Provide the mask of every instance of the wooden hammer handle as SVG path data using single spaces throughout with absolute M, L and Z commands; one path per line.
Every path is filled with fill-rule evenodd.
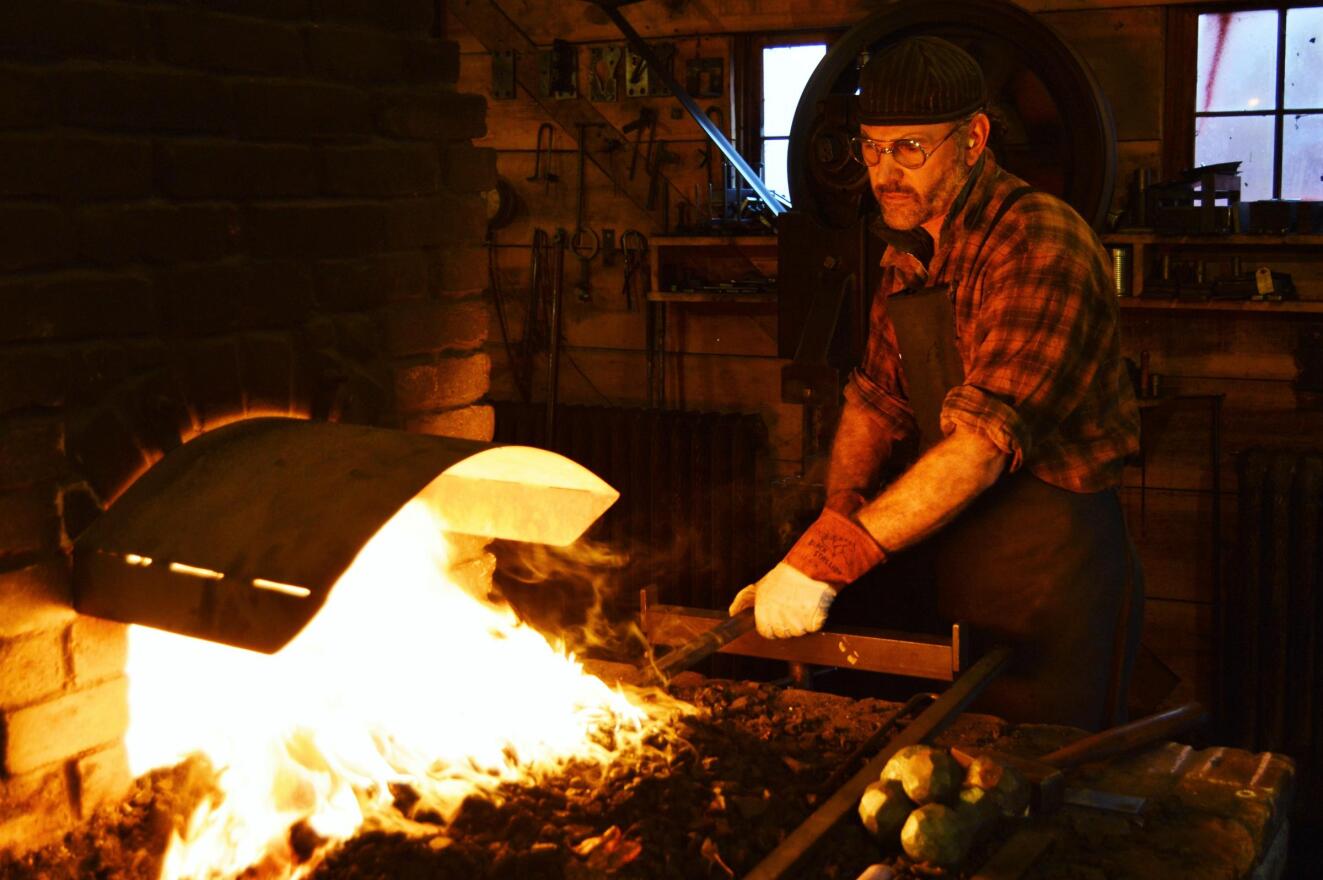
M 1175 735 L 1206 720 L 1208 714 L 1198 702 L 1191 702 L 1170 710 L 1133 721 L 1087 737 L 1042 757 L 1038 760 L 1061 769 L 1066 769 L 1087 761 L 1099 760 L 1129 751 Z

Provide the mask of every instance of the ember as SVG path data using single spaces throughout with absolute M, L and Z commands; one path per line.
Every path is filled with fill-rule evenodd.
M 266 656 L 141 628 L 133 631 L 129 664 L 132 722 L 126 742 L 138 773 L 201 750 L 219 770 L 219 796 L 206 799 L 176 834 L 161 871 L 161 878 L 229 878 L 259 866 L 262 878 L 306 878 L 332 844 L 371 830 L 428 835 L 475 796 L 498 797 L 503 784 L 533 784 L 572 761 L 586 767 L 633 761 L 654 750 L 663 761 L 672 744 L 662 735 L 688 707 L 654 691 L 626 694 L 585 673 L 573 656 L 518 620 L 510 607 L 487 599 L 491 567 L 466 590 L 451 577 L 443 524 L 429 505 L 417 499 L 404 507 L 362 550 L 311 624 L 279 654 Z M 412 802 L 405 813 L 396 807 L 406 789 Z
M 679 685 L 675 690 L 699 711 L 678 719 L 672 729 L 652 734 L 654 748 L 640 750 L 638 760 L 606 763 L 578 759 L 536 781 L 505 781 L 488 793 L 465 798 L 448 823 L 407 789 L 396 787 L 390 810 L 411 823 L 410 830 L 367 829 L 334 848 L 308 876 L 317 880 L 360 878 L 671 878 L 726 878 L 746 873 L 813 809 L 830 774 L 895 706 L 889 703 L 791 691 L 765 684 L 707 681 Z M 149 880 L 160 856 L 106 843 L 115 838 L 164 845 L 141 830 L 188 811 L 159 782 L 147 790 L 140 781 L 136 814 L 119 813 L 114 831 L 90 830 L 66 847 L 32 856 L 12 875 L 18 880 L 88 876 L 77 868 L 95 866 L 97 876 L 115 880 Z M 861 867 L 881 858 L 880 850 L 858 823 L 846 822 L 834 831 L 803 876 L 854 878 Z M 971 717 L 960 720 L 952 734 L 969 743 L 994 739 L 1001 726 Z M 164 799 L 161 809 L 146 807 L 155 796 Z

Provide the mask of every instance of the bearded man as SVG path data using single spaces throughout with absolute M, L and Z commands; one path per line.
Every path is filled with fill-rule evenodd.
M 945 621 L 962 621 L 988 640 L 1013 646 L 1012 669 L 991 685 L 979 707 L 1013 720 L 1067 723 L 1093 729 L 1122 717 L 1142 611 L 1142 581 L 1117 497 L 1125 457 L 1138 450 L 1138 411 L 1119 345 L 1116 304 L 1104 249 L 1087 223 L 1068 205 L 1000 168 L 988 147 L 990 127 L 983 74 L 972 57 L 949 41 L 919 36 L 893 44 L 874 56 L 861 73 L 854 157 L 866 166 L 887 241 L 863 359 L 850 377 L 830 459 L 825 510 L 778 565 L 735 598 L 731 614 L 753 605 L 759 634 L 776 639 L 820 629 L 838 592 L 897 553 L 906 558 L 922 549 L 932 561 L 936 610 Z M 916 303 L 953 358 L 944 375 L 933 375 L 924 358 L 901 358 L 909 343 L 896 316 Z M 891 483 L 879 488 L 879 478 L 901 444 L 916 439 L 923 452 Z

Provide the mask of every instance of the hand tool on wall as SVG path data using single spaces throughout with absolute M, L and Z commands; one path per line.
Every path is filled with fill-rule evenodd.
M 770 190 L 726 136 L 715 126 L 685 89 L 671 74 L 668 66 L 630 24 L 621 11 L 619 0 L 590 0 L 612 21 L 625 37 L 631 52 L 635 53 L 648 64 L 649 76 L 655 76 L 671 92 L 722 152 L 740 176 L 747 181 L 757 196 L 765 202 L 773 218 L 783 213 L 786 207 Z M 627 84 L 626 93 L 631 94 Z M 627 73 L 629 61 L 627 56 Z
M 634 297 L 637 286 L 637 279 L 642 273 L 646 264 L 646 256 L 648 245 L 646 237 L 636 229 L 627 229 L 620 235 L 620 246 L 624 259 L 624 278 L 622 286 L 622 294 L 628 310 L 634 310 Z
M 647 154 L 644 163 L 646 169 L 651 159 L 651 155 L 655 138 L 658 117 L 655 109 L 648 107 L 640 108 L 639 117 L 623 126 L 622 131 L 625 135 L 633 134 L 634 138 L 628 177 L 631 181 L 635 178 L 643 142 L 644 132 L 648 132 Z
M 533 174 L 525 180 L 531 182 L 544 181 L 545 191 L 549 192 L 550 183 L 559 181 L 558 176 L 550 171 L 550 167 L 555 126 L 550 123 L 542 123 L 539 127 L 535 147 L 535 164 Z
M 646 209 L 650 211 L 657 207 L 658 200 L 665 194 L 669 198 L 669 192 L 665 186 L 663 166 L 680 162 L 681 157 L 668 149 L 666 140 L 656 141 L 654 148 L 649 149 L 651 163 L 648 169 L 650 176 L 649 194 Z
M 567 237 L 564 229 L 558 229 L 553 244 L 553 277 L 548 319 L 548 367 L 546 409 L 546 433 L 547 443 L 554 446 L 558 401 L 558 377 L 561 331 L 561 309 L 563 297 L 564 257 Z
M 576 203 L 576 227 L 570 239 L 570 249 L 579 260 L 580 270 L 579 282 L 574 291 L 580 301 L 588 301 L 591 297 L 589 285 L 590 263 L 600 250 L 600 241 L 596 232 L 584 224 L 586 192 L 586 133 L 591 124 L 585 123 L 578 123 L 578 189 Z

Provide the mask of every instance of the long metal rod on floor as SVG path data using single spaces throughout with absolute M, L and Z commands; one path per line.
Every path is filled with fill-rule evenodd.
M 996 648 L 980 659 L 929 707 L 892 739 L 890 743 L 829 798 L 746 876 L 743 880 L 777 880 L 787 876 L 799 861 L 846 815 L 854 811 L 865 788 L 879 777 L 888 760 L 902 747 L 922 743 L 944 730 L 1009 662 L 1011 651 L 1006 648 Z

